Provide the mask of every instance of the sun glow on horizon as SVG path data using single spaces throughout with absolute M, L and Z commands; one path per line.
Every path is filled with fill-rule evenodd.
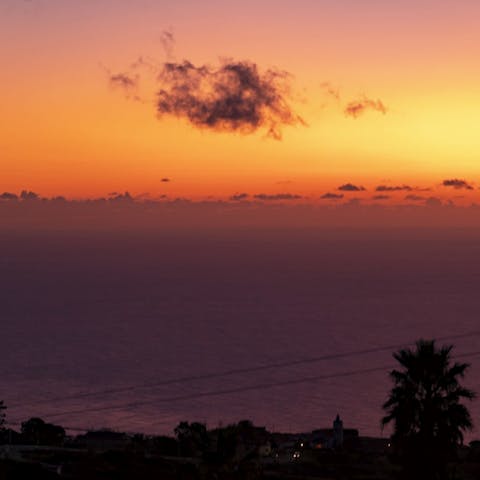
M 35 190 L 46 196 L 63 195 L 74 198 L 99 197 L 116 190 L 194 198 L 227 198 L 237 192 L 270 193 L 290 192 L 315 201 L 347 181 L 369 185 L 370 192 L 381 183 L 431 189 L 434 195 L 443 198 L 459 197 L 459 191 L 440 186 L 444 179 L 461 178 L 474 185 L 476 189 L 460 192 L 467 202 L 476 201 L 480 139 L 476 131 L 480 94 L 477 88 L 479 73 L 473 62 L 480 38 L 470 19 L 480 8 L 463 2 L 464 10 L 456 8 L 456 25 L 446 22 L 453 11 L 445 6 L 429 17 L 424 5 L 387 6 L 370 2 L 362 9 L 351 1 L 304 3 L 305 10 L 292 12 L 288 1 L 277 4 L 277 16 L 266 21 L 270 0 L 256 10 L 249 37 L 239 32 L 239 24 L 222 15 L 227 11 L 237 14 L 237 22 L 247 21 L 248 1 L 244 9 L 210 4 L 204 11 L 190 1 L 157 5 L 146 1 L 144 8 L 134 8 L 127 2 L 104 2 L 101 7 L 90 2 L 60 6 L 49 0 L 25 3 L 21 7 L 9 0 L 2 8 L 2 54 L 9 66 L 0 82 L 4 96 L 0 143 L 2 150 L 2 191 Z M 170 115 L 158 116 L 159 73 L 165 60 L 180 65 L 186 59 L 199 68 L 196 74 L 206 75 L 202 65 L 213 70 L 224 62 L 251 62 L 262 75 L 272 68 L 289 71 L 292 96 L 287 98 L 293 115 L 301 115 L 307 125 L 279 125 L 282 140 L 267 139 L 268 130 L 255 128 L 221 131 L 191 122 L 193 111 L 179 110 L 180 118 Z M 128 92 L 109 84 L 109 74 L 133 75 Z M 159 18 L 171 34 L 171 44 L 164 47 Z M 334 31 L 328 24 L 344 18 L 341 31 Z M 292 29 L 289 39 L 279 35 L 287 25 Z M 199 12 L 198 24 L 191 24 L 194 12 Z M 405 38 L 404 26 L 411 25 L 410 37 Z M 169 105 L 184 105 L 186 96 Z M 160 181 L 165 176 L 173 179 L 167 186 Z M 223 23 L 214 31 L 210 28 L 221 19 Z M 267 85 L 259 98 L 266 98 Z M 228 29 L 239 35 L 236 41 Z M 304 26 L 301 30 L 292 19 Z

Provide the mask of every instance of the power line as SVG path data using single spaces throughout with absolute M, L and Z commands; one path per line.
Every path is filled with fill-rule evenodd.
M 394 365 L 383 365 L 383 366 L 339 372 L 334 374 L 327 374 L 267 383 L 256 384 L 248 386 L 194 393 L 192 394 L 169 397 L 158 398 L 154 400 L 149 400 L 119 404 L 104 405 L 100 407 L 94 407 L 67 411 L 54 413 L 49 415 L 44 415 L 47 419 L 88 413 L 117 410 L 161 403 L 169 403 L 209 397 L 219 396 L 258 390 L 263 390 L 277 387 L 281 387 L 320 381 L 333 378 L 339 378 L 390 370 L 397 367 Z M 480 350 L 461 354 L 456 356 L 456 358 L 466 358 L 480 355 Z
M 92 397 L 111 394 L 122 393 L 143 389 L 153 388 L 196 381 L 200 381 L 268 370 L 273 369 L 285 368 L 294 366 L 307 364 L 350 357 L 395 350 L 406 346 L 414 342 L 406 342 L 399 344 L 382 346 L 373 348 L 306 358 L 249 367 L 233 369 L 217 372 L 213 372 L 158 381 L 115 388 L 85 392 L 64 396 L 59 396 L 15 405 L 15 407 L 21 408 L 26 406 L 39 405 L 54 402 L 69 400 L 78 400 L 84 398 Z M 480 335 L 480 331 L 474 331 L 455 335 L 439 337 L 435 340 L 441 341 L 473 337 Z

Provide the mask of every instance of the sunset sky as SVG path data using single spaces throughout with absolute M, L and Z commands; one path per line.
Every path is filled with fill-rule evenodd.
M 406 195 L 433 196 L 467 205 L 480 201 L 480 136 L 478 132 L 480 64 L 479 2 L 472 0 L 408 0 L 398 1 L 362 0 L 245 0 L 241 2 L 221 0 L 0 0 L 0 40 L 2 108 L 0 123 L 1 192 L 35 191 L 44 196 L 62 195 L 74 199 L 92 198 L 128 190 L 133 195 L 184 197 L 195 199 L 226 198 L 237 193 L 274 195 L 287 192 L 319 203 L 325 193 L 341 194 L 337 187 L 349 183 L 366 188 L 356 196 L 373 202 L 376 186 L 402 187 L 388 192 L 389 201 L 405 201 Z M 176 66 L 187 60 L 197 67 L 207 66 L 211 76 L 224 66 L 244 62 L 257 68 L 261 79 L 270 70 L 290 73 L 281 79 L 281 96 L 293 121 L 277 121 L 279 140 L 268 136 L 268 124 L 241 124 L 235 128 L 194 123 L 185 113 L 159 115 L 158 91 L 171 85 L 158 78 L 167 61 Z M 121 83 L 114 79 L 130 79 L 133 84 Z M 268 116 L 269 105 L 258 108 Z

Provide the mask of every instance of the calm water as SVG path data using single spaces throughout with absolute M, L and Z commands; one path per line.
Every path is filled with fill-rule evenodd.
M 158 233 L 0 234 L 0 308 L 2 348 L 0 352 L 0 396 L 8 405 L 9 420 L 15 422 L 35 415 L 71 427 L 109 427 L 134 431 L 169 433 L 181 419 L 206 421 L 210 426 L 248 418 L 277 430 L 304 431 L 329 425 L 338 411 L 348 427 L 359 428 L 362 434 L 380 435 L 381 405 L 390 387 L 386 370 L 347 376 L 337 374 L 393 364 L 388 351 L 171 383 L 170 380 L 404 343 L 420 337 L 449 336 L 479 330 L 480 234 L 466 231 L 396 232 L 318 232 L 305 230 L 290 232 Z M 480 335 L 453 340 L 458 354 L 480 350 Z M 467 359 L 473 363 L 466 383 L 480 391 L 480 356 Z M 317 381 L 266 387 L 272 384 L 321 376 Z M 472 404 L 474 418 L 480 426 L 480 404 Z M 219 395 L 209 395 L 227 390 L 236 392 Z

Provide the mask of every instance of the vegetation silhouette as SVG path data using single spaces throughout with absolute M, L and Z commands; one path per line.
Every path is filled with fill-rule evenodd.
M 0 431 L 2 431 L 4 429 L 6 420 L 6 415 L 5 411 L 7 408 L 4 403 L 4 401 L 0 401 Z
M 404 349 L 392 354 L 402 368 L 391 370 L 390 375 L 394 385 L 383 407 L 386 413 L 382 420 L 383 426 L 393 422 L 394 430 L 392 438 L 393 458 L 403 466 L 403 478 L 429 480 L 448 479 L 448 464 L 455 460 L 458 448 L 463 442 L 463 433 L 473 428 L 471 415 L 461 400 L 472 400 L 476 394 L 460 384 L 470 364 L 452 362 L 451 354 L 453 346 L 437 347 L 435 340 L 418 340 L 414 349 Z
M 179 450 L 179 454 L 182 456 L 187 456 L 192 457 L 202 454 L 208 446 L 209 440 L 206 425 L 202 423 L 196 422 L 191 423 L 183 421 L 173 430 L 177 439 Z
M 48 423 L 39 418 L 34 417 L 22 423 L 21 428 L 21 434 L 28 444 L 37 445 L 53 445 L 61 446 L 65 439 L 66 433 L 64 428 L 60 426 Z

